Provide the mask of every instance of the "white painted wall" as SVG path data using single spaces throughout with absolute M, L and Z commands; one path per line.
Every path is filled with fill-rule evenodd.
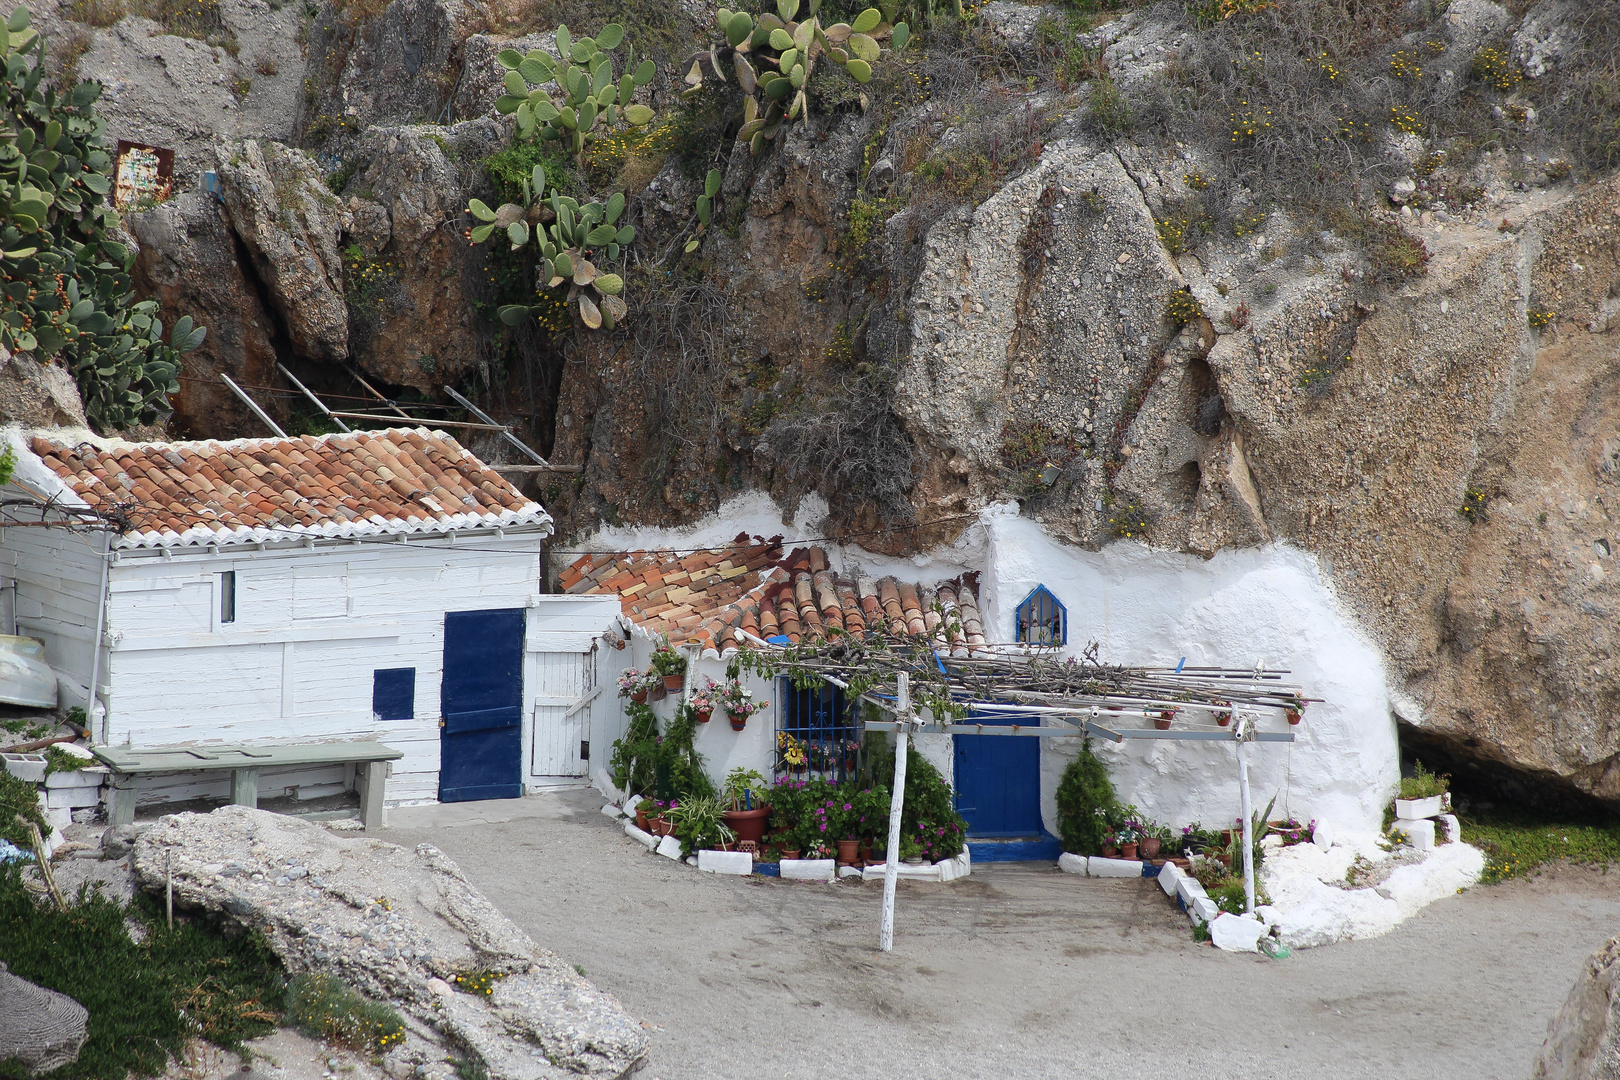
M 536 595 L 529 611 L 524 673 L 525 714 L 523 752 L 525 789 L 534 790 L 581 781 L 594 765 L 607 765 L 613 740 L 622 735 L 622 711 L 615 702 L 617 669 L 605 678 L 603 652 L 624 656 L 602 646 L 601 635 L 618 617 L 622 607 L 615 596 Z M 580 742 L 589 741 L 590 761 L 580 758 Z
M 62 706 L 87 705 L 97 600 L 103 559 L 100 534 L 70 533 L 54 528 L 0 528 L 0 586 L 6 598 L 4 632 L 11 633 L 14 619 L 17 633 L 44 640 L 46 661 L 57 671 Z
M 1268 667 L 1290 669 L 1288 680 L 1322 701 L 1310 706 L 1292 744 L 1255 744 L 1250 777 L 1259 810 L 1276 793 L 1276 815 L 1329 819 L 1341 832 L 1375 831 L 1398 779 L 1398 752 L 1387 684 L 1378 650 L 1341 607 L 1312 555 L 1283 545 L 1221 552 L 1210 561 L 1119 541 L 1095 553 L 1063 544 L 1007 504 L 989 507 L 953 545 L 902 559 L 824 543 L 835 570 L 930 583 L 969 571 L 980 571 L 980 606 L 991 641 L 1012 641 L 1014 608 L 1037 584 L 1044 584 L 1068 607 L 1070 654 L 1077 655 L 1095 639 L 1106 662 L 1173 665 L 1184 655 L 1190 665 L 1252 666 L 1262 656 Z M 1158 820 L 1180 826 L 1196 819 L 1211 827 L 1239 816 L 1235 749 L 1228 743 L 1147 741 L 1118 746 L 1098 742 L 1093 746 L 1108 764 L 1121 798 Z M 821 535 L 823 506 L 808 506 L 789 522 L 763 493 L 749 493 L 687 530 L 612 530 L 589 540 L 591 550 L 687 547 L 728 542 L 737 532 L 784 534 L 788 548 Z M 700 734 L 698 744 L 716 777 L 736 763 L 768 773 L 774 757 L 768 734 L 751 730 L 734 738 L 727 725 Z M 1041 783 L 1045 824 L 1055 832 L 1055 787 L 1074 749 L 1066 740 L 1043 740 Z M 919 739 L 919 750 L 954 782 L 949 736 Z M 615 657 L 625 658 L 607 674 L 610 681 L 626 666 L 644 667 L 651 647 L 640 641 Z M 1264 727 L 1285 730 L 1285 721 L 1272 717 Z M 723 661 L 705 661 L 718 673 Z

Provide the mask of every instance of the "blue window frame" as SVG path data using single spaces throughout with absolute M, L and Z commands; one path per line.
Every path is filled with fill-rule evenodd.
M 775 776 L 797 780 L 822 779 L 838 784 L 857 775 L 860 738 L 855 711 L 858 705 L 848 701 L 842 690 L 830 684 L 804 689 L 795 688 L 790 679 L 780 678 L 777 682 L 778 731 Z
M 1067 639 L 1067 618 L 1065 606 L 1043 585 L 1037 587 L 1017 606 L 1015 616 L 1015 637 L 1017 641 L 1040 645 L 1064 645 Z
M 374 670 L 373 713 L 376 720 L 401 720 L 414 718 L 415 668 L 398 668 L 394 669 L 378 669 Z

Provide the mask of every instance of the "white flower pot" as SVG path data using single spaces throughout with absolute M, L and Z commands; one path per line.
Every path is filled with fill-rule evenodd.
M 1442 813 L 1442 797 L 1438 795 L 1420 799 L 1399 799 L 1395 801 L 1397 818 L 1404 820 L 1420 820 L 1434 817 Z

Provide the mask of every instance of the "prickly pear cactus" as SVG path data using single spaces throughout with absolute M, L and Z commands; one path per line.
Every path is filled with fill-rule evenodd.
M 29 10 L 19 6 L 0 29 L 5 115 L 0 118 L 0 343 L 12 351 L 62 357 L 76 376 L 87 415 L 100 428 L 121 428 L 162 419 L 171 412 L 167 396 L 178 392 L 179 354 L 200 345 L 206 332 L 183 316 L 165 341 L 156 301 L 135 302 L 129 273 L 134 256 L 111 236 L 119 220 L 110 203 L 114 163 L 103 142 L 106 123 L 94 110 L 102 85 L 86 81 L 64 92 L 42 88 L 44 41 L 30 26 Z
M 747 143 L 755 156 L 790 123 L 803 118 L 808 108 L 805 89 L 819 61 L 824 59 L 842 69 L 860 84 L 868 82 L 887 42 L 891 51 L 903 50 L 911 38 L 907 23 L 887 24 L 878 8 L 866 8 L 850 23 L 838 23 L 823 27 L 818 19 L 821 0 L 776 0 L 776 13 L 751 14 L 722 8 L 716 15 L 720 35 L 707 52 L 693 56 L 684 80 L 687 85 L 683 98 L 701 94 L 709 77 L 725 83 L 729 70 L 745 94 L 743 121 L 736 140 Z M 708 227 L 719 186 L 719 174 L 711 173 L 696 206 L 699 237 Z M 685 248 L 690 253 L 701 241 L 695 238 Z M 802 5 L 807 17 L 796 21 Z
M 530 179 L 523 182 L 523 204 L 508 203 L 493 211 L 479 199 L 470 200 L 468 211 L 481 223 L 472 229 L 469 237 L 474 244 L 487 241 L 497 230 L 503 230 L 515 250 L 535 240 L 541 260 L 536 275 L 539 288 L 556 290 L 568 286 L 567 303 L 576 308 L 584 325 L 591 329 L 612 328 L 624 320 L 629 311 L 622 297 L 624 279 L 598 267 L 593 259 L 612 263 L 635 238 L 634 226 L 618 224 L 627 203 L 623 192 L 615 192 L 605 205 L 596 201 L 584 204 L 555 190 L 546 199 L 544 166 L 536 166 Z M 507 305 L 498 312 L 503 322 L 514 326 L 535 315 L 539 309 L 525 305 Z
M 651 59 L 634 66 L 634 49 L 629 52 L 622 75 L 615 76 L 611 54 L 625 39 L 621 25 L 609 22 L 593 37 L 572 38 L 566 24 L 556 29 L 557 58 L 538 48 L 524 56 L 508 48 L 496 57 L 503 68 L 506 93 L 495 103 L 499 113 L 515 116 L 520 139 L 559 140 L 578 157 L 589 142 L 621 125 L 642 126 L 654 119 L 652 108 L 632 102 L 637 88 L 650 82 L 657 72 Z

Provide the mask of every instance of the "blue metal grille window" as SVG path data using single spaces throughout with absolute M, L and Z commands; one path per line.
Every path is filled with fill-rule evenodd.
M 777 778 L 798 780 L 821 779 L 836 783 L 853 778 L 858 771 L 859 733 L 854 703 L 848 702 L 842 690 L 829 684 L 800 690 L 787 678 L 778 679 L 778 724 L 775 774 Z
M 1016 607 L 1015 620 L 1015 637 L 1017 641 L 1040 645 L 1066 645 L 1067 631 L 1066 608 L 1043 586 L 1038 586 Z

